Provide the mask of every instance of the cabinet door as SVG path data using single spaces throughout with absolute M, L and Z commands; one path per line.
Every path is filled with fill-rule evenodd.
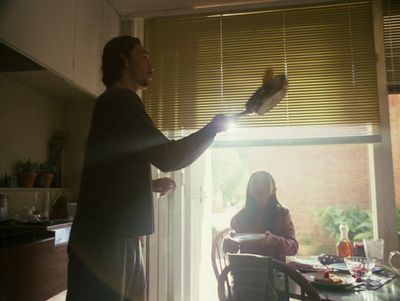
M 103 1 L 93 0 L 77 0 L 77 10 L 76 31 L 75 40 L 74 73 L 73 80 L 81 87 L 96 95 L 97 95 L 99 91 L 101 58 L 101 37 L 102 25 L 101 27 L 103 8 Z
M 110 5 L 108 1 L 104 1 L 103 13 L 102 22 L 102 47 L 111 39 L 119 35 L 121 30 L 120 27 L 121 24 L 119 15 L 116 12 Z
M 101 79 L 101 59 L 103 47 L 108 40 L 115 36 L 119 35 L 120 29 L 120 20 L 119 16 L 106 0 L 102 1 L 94 0 L 78 0 L 77 9 L 77 18 L 75 46 L 74 71 L 74 80 L 77 84 L 86 89 L 90 92 L 96 95 L 100 94 L 104 89 Z
M 53 0 L 9 0 L 0 2 L 0 40 L 48 69 L 57 73 L 67 78 L 72 79 L 73 67 L 74 38 L 75 18 L 75 1 Z

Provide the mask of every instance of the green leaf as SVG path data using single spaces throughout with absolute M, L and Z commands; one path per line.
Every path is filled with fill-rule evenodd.
M 349 238 L 352 240 L 360 240 L 364 238 L 370 237 L 372 233 L 372 213 L 368 210 L 360 210 L 357 208 L 352 207 L 348 208 L 328 207 L 322 209 L 316 214 L 320 221 L 324 229 L 332 238 L 335 237 L 337 241 L 340 237 L 339 228 L 340 222 L 347 222 L 349 227 Z M 398 216 L 400 216 L 400 209 L 398 212 Z

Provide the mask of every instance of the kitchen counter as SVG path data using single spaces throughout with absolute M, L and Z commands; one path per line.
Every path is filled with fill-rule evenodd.
M 65 244 L 68 242 L 72 221 L 70 220 L 52 220 L 34 223 L 32 222 L 26 223 L 10 220 L 9 221 L 0 223 L 0 248 L 9 247 L 13 247 L 46 239 L 54 238 L 54 245 Z
M 67 265 L 68 261 L 67 250 L 67 243 L 72 222 L 68 220 L 54 220 L 36 223 L 23 223 L 11 220 L 0 224 L 0 300 L 17 301 L 25 300 L 34 301 L 43 301 L 65 290 L 67 286 Z

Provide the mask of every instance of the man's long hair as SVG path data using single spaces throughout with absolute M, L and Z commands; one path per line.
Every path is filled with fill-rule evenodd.
M 124 62 L 123 57 L 129 58 L 132 50 L 136 45 L 141 44 L 141 41 L 137 38 L 127 35 L 119 36 L 112 39 L 106 44 L 103 50 L 102 61 L 102 81 L 107 88 L 115 84 L 120 78 L 122 74 L 124 67 Z
M 246 221 L 253 222 L 255 216 L 258 212 L 255 202 L 250 190 L 250 185 L 252 181 L 255 177 L 261 177 L 259 176 L 265 177 L 266 181 L 265 185 L 272 185 L 273 188 L 275 188 L 275 182 L 271 174 L 265 171 L 257 171 L 251 175 L 247 186 L 246 195 L 246 202 L 245 207 Z M 263 219 L 263 226 L 265 230 L 271 231 L 274 225 L 278 210 L 282 207 L 277 198 L 275 192 L 271 196 L 267 207 L 265 219 Z

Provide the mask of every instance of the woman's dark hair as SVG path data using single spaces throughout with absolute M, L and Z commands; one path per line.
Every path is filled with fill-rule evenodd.
M 116 81 L 121 77 L 124 67 L 124 63 L 123 56 L 129 58 L 131 50 L 137 45 L 142 43 L 139 39 L 128 35 L 119 36 L 112 39 L 106 44 L 103 50 L 102 61 L 102 80 L 106 87 L 109 87 L 115 84 Z
M 255 202 L 250 190 L 250 186 L 252 181 L 255 177 L 263 176 L 266 180 L 266 184 L 271 183 L 275 189 L 275 182 L 271 174 L 265 171 L 257 171 L 251 175 L 247 186 L 246 195 L 246 201 L 245 208 L 246 220 L 252 222 L 254 221 L 254 217 L 257 213 L 259 209 L 256 207 Z M 264 226 L 266 230 L 271 230 L 273 226 L 275 221 L 275 217 L 277 216 L 277 210 L 282 207 L 277 198 L 275 193 L 273 193 L 267 207 L 267 214 L 264 220 Z

